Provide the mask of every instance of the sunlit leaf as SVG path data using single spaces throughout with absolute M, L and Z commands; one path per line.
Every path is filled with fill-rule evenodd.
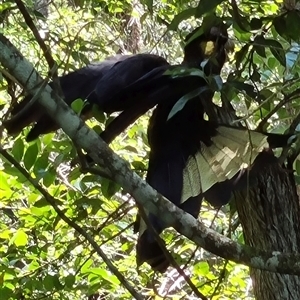
M 210 272 L 210 270 L 209 266 L 207 262 L 204 261 L 202 262 L 197 263 L 194 267 L 194 269 L 198 276 L 203 276 L 207 275 L 208 272 Z
M 18 247 L 22 246 L 26 246 L 28 242 L 28 236 L 24 231 L 20 229 L 20 230 L 17 231 L 14 235 L 11 240 L 11 243 L 13 243 Z

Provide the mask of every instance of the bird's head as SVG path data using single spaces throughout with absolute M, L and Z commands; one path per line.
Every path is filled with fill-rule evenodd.
M 232 52 L 234 48 L 234 43 L 228 39 L 227 25 L 222 22 L 218 22 L 209 26 L 202 25 L 201 27 L 197 28 L 187 35 L 186 40 L 186 44 L 184 50 L 185 53 L 184 58 L 184 63 L 191 67 L 203 67 L 206 75 L 219 74 L 227 58 L 228 52 Z

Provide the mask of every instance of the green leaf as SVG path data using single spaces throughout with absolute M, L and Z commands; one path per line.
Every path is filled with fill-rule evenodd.
M 102 131 L 103 133 L 103 128 L 102 130 L 101 126 L 97 125 L 95 127 L 94 125 L 92 129 L 99 135 Z
M 6 300 L 13 299 L 11 298 L 14 292 L 13 289 L 10 289 L 6 286 L 2 286 L 0 289 L 1 300 Z M 1 281 L 3 281 L 2 279 Z
M 266 58 L 266 54 L 265 47 L 266 43 L 265 42 L 265 38 L 261 35 L 259 35 L 255 37 L 254 42 L 254 49 L 258 55 L 259 55 L 264 58 Z
M 89 271 L 91 267 L 94 263 L 95 262 L 91 259 L 88 259 L 83 265 L 81 268 L 81 272 L 84 274 L 85 273 L 89 273 Z
M 38 208 L 42 208 L 46 206 L 49 206 L 49 204 L 45 198 L 43 197 L 41 198 L 34 203 L 34 207 Z M 40 211 L 39 209 L 38 212 Z M 35 213 L 36 215 L 36 210 Z M 61 202 L 60 204 L 62 204 Z
M 273 25 L 278 34 L 285 39 L 287 38 L 287 34 L 288 32 L 286 23 L 286 19 L 285 16 L 281 15 L 283 16 L 279 16 L 273 19 Z
M 127 152 L 138 153 L 138 149 L 137 148 L 133 146 L 128 145 L 123 148 L 123 149 L 129 151 Z
M 240 28 L 233 27 L 234 29 L 234 36 L 235 36 L 237 40 L 244 42 L 249 42 L 252 36 L 252 33 L 250 32 L 246 32 L 237 30 Z
M 264 101 L 262 105 L 262 107 L 268 111 L 270 111 L 273 106 L 273 98 L 274 94 L 271 90 L 265 89 L 264 89 L 260 91 L 259 94 L 261 100 Z M 265 102 L 266 99 L 269 99 L 269 101 Z
M 6 165 L 5 164 L 5 169 L 2 171 L 5 172 L 7 174 L 18 177 L 18 181 L 20 182 L 24 182 L 27 181 L 27 180 L 24 175 L 21 174 L 14 166 Z
M 256 18 L 252 18 L 250 22 L 251 31 L 252 30 L 260 30 L 262 27 L 263 23 L 261 19 Z
M 197 263 L 194 267 L 195 273 L 199 276 L 206 276 L 210 270 L 209 266 L 207 262 L 204 261 L 202 262 Z
M 175 30 L 177 29 L 179 24 L 184 20 L 188 19 L 193 16 L 194 16 L 196 12 L 196 8 L 189 8 L 185 10 L 176 15 L 173 19 L 168 27 L 168 30 Z
M 256 82 L 260 82 L 261 75 L 260 72 L 258 72 L 256 68 L 255 68 L 252 74 L 251 73 L 251 77 L 250 77 L 252 81 Z
M 147 0 L 143 3 L 145 3 L 150 13 L 153 14 L 153 0 Z
M 294 11 L 289 11 L 286 18 L 286 28 L 288 28 L 288 29 L 286 33 L 290 38 L 297 42 L 299 39 L 300 18 L 299 12 L 292 10 Z
M 93 105 L 92 110 L 92 114 L 95 119 L 100 123 L 102 124 L 104 123 L 106 118 L 105 117 L 104 112 L 101 110 L 100 109 L 97 105 Z
M 43 175 L 43 184 L 47 187 L 48 187 L 55 181 L 57 174 L 56 176 L 56 172 L 54 168 L 52 167 L 50 167 Z
M 285 52 L 282 46 L 278 41 L 270 39 L 268 39 L 266 40 L 269 45 L 270 49 L 271 52 L 274 56 L 280 63 L 283 67 L 286 67 L 286 61 Z
M 247 33 L 251 30 L 250 24 L 247 17 L 240 15 L 238 11 L 232 10 L 231 11 L 231 12 L 233 16 L 233 28 L 238 32 L 242 34 Z
M 57 275 L 53 276 L 49 275 L 46 275 L 43 281 L 43 284 L 45 288 L 47 291 L 51 291 L 55 289 L 59 289 L 61 288 L 61 284 L 60 283 Z
M 197 12 L 196 17 L 198 17 L 203 16 L 203 15 L 212 11 L 220 4 L 225 0 L 201 0 L 197 8 Z
M 71 103 L 71 108 L 78 114 L 80 114 L 84 106 L 84 101 L 81 99 L 77 99 Z
M 4 174 L 1 174 L 0 179 L 1 184 L 0 185 L 0 190 L 5 191 L 10 191 L 11 189 L 11 187 L 7 181 L 8 178 L 9 180 L 9 177 L 8 176 L 4 176 Z M 2 193 L 1 191 L 1 195 L 2 197 Z M 1 200 L 1 196 L 0 198 Z M 10 181 L 11 183 L 11 180 Z
M 266 39 L 262 36 L 258 36 L 257 38 L 256 36 L 255 42 L 258 44 L 256 48 L 256 45 L 255 48 L 258 54 L 264 57 L 266 57 L 265 51 L 263 50 L 263 46 L 265 46 L 269 47 L 271 52 L 274 56 L 280 63 L 282 66 L 286 67 L 286 61 L 285 52 L 281 44 L 277 41 L 273 39 Z
M 13 243 L 18 247 L 22 246 L 26 246 L 28 242 L 28 235 L 22 230 L 20 228 L 12 238 L 10 242 Z
M 239 51 L 235 53 L 236 68 L 239 69 L 239 67 L 241 64 L 243 60 L 248 54 L 249 49 L 250 45 L 249 44 L 245 44 Z
M 132 165 L 135 170 L 146 170 L 146 167 L 144 162 L 140 161 L 136 161 L 132 162 Z
M 15 6 L 15 4 L 16 3 L 7 1 L 5 2 L 0 4 L 0 13 L 6 10 L 7 9 L 11 8 Z
M 45 203 L 49 205 L 48 206 L 44 205 L 43 207 L 38 207 L 36 204 L 32 207 L 31 207 L 30 211 L 32 215 L 40 217 L 44 216 L 48 215 L 47 214 L 50 210 L 50 208 L 49 203 Z
M 246 94 L 252 98 L 256 98 L 257 94 L 255 91 L 253 86 L 249 84 L 243 82 L 237 81 L 231 81 L 226 83 L 241 92 L 245 92 Z
M 72 288 L 75 282 L 75 278 L 76 279 L 74 275 L 69 275 L 65 277 L 65 283 L 67 288 Z
M 48 157 L 49 153 L 47 151 L 43 151 L 42 155 L 39 157 L 37 159 L 34 164 L 34 169 L 33 169 L 35 176 L 39 179 L 43 177 L 50 162 L 49 163 Z
M 172 68 L 168 70 L 165 71 L 163 75 L 165 75 L 172 76 L 173 78 L 189 76 L 197 76 L 202 78 L 206 78 L 206 76 L 203 71 L 197 68 L 189 68 L 180 66 L 178 67 Z
M 275 68 L 279 65 L 277 60 L 273 57 L 269 57 L 267 61 L 267 65 L 271 70 Z
M 15 159 L 19 162 L 20 162 L 23 156 L 24 152 L 24 144 L 22 139 L 20 138 L 18 138 L 14 143 L 12 150 L 13 151 L 11 151 Z
M 168 120 L 170 119 L 181 110 L 183 109 L 186 104 L 189 100 L 194 98 L 198 96 L 203 92 L 209 89 L 209 87 L 207 86 L 203 86 L 185 95 L 178 100 L 173 107 L 170 112 L 167 119 Z
M 105 198 L 110 199 L 120 188 L 120 186 L 114 182 L 108 179 L 104 178 L 103 178 L 101 182 L 101 190 Z
M 37 10 L 33 10 L 33 13 L 37 18 L 42 19 L 46 21 L 47 20 L 43 14 Z
M 91 268 L 90 271 L 90 273 L 98 275 L 109 282 L 115 285 L 121 284 L 120 283 L 120 282 L 116 276 L 114 275 L 109 274 L 105 269 L 95 268 Z
M 24 158 L 24 164 L 26 169 L 29 170 L 31 169 L 35 162 L 37 158 L 38 152 L 38 148 L 37 143 L 35 143 L 28 147 L 28 148 L 25 153 Z
M 0 238 L 6 240 L 12 239 L 11 238 L 11 234 L 12 234 L 11 230 L 7 229 L 8 230 L 2 230 L 0 233 Z
M 296 165 L 295 163 L 296 167 L 296 171 L 299 176 L 300 174 L 300 160 L 296 160 Z

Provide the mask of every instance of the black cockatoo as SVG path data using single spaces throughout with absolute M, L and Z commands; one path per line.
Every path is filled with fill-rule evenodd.
M 59 81 L 64 97 L 65 102 L 69 105 L 74 101 L 79 98 L 87 100 L 87 104 L 83 109 L 82 114 L 84 118 L 91 117 L 91 109 L 93 104 L 97 104 L 102 111 L 109 113 L 117 111 L 121 111 L 128 107 L 125 101 L 111 102 L 106 101 L 110 98 L 110 94 L 120 91 L 153 69 L 163 65 L 168 65 L 167 61 L 163 58 L 159 56 L 150 54 L 139 54 L 135 55 L 119 55 L 109 58 L 101 63 L 92 64 L 63 76 L 59 77 Z M 25 127 L 33 123 L 35 123 L 27 137 L 27 141 L 31 141 L 37 138 L 41 134 L 49 133 L 58 129 L 56 123 L 45 113 L 43 108 L 36 102 L 27 110 L 23 113 L 21 112 L 31 100 L 32 95 L 28 95 L 19 103 L 14 106 L 11 112 L 12 118 L 3 123 L 9 134 L 17 134 Z M 124 127 L 117 132 L 125 130 Z M 53 82 L 49 86 L 54 87 Z
M 203 77 L 192 74 L 185 76 L 166 75 L 166 70 L 171 71 L 176 67 L 162 66 L 155 69 L 133 84 L 127 92 L 133 95 L 131 101 L 148 103 L 150 107 L 153 102 L 159 103 L 149 121 L 148 136 L 150 149 L 149 166 L 146 180 L 150 185 L 176 205 L 198 218 L 203 197 L 214 206 L 220 206 L 228 203 L 232 190 L 242 186 L 243 180 L 242 169 L 251 166 L 257 156 L 264 148 L 275 147 L 281 147 L 287 143 L 289 136 L 259 133 L 242 128 L 237 128 L 224 125 L 222 126 L 204 119 L 204 109 L 202 103 L 211 100 L 214 94 Z M 193 33 L 187 38 L 189 42 L 185 49 L 185 55 L 182 65 L 191 68 L 202 68 L 206 76 L 219 75 L 225 62 L 228 39 L 226 26 L 221 22 L 197 36 L 197 32 Z M 169 264 L 162 250 L 151 232 L 146 226 L 142 219 L 139 219 L 139 235 L 137 247 L 137 265 L 148 262 L 154 270 L 165 271 Z M 170 113 L 179 99 L 195 89 L 200 89 L 201 93 L 197 96 L 186 101 L 185 105 L 171 117 Z M 163 218 L 158 218 L 150 213 L 145 212 L 150 222 L 157 233 L 161 233 L 165 226 Z M 127 95 L 123 91 L 123 96 Z M 197 37 L 193 39 L 193 35 Z

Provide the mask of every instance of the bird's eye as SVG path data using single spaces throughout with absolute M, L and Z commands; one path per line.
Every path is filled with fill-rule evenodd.
M 207 42 L 202 42 L 201 41 L 200 46 L 205 56 L 211 56 L 213 53 L 215 49 L 215 43 L 212 41 L 205 41 Z

